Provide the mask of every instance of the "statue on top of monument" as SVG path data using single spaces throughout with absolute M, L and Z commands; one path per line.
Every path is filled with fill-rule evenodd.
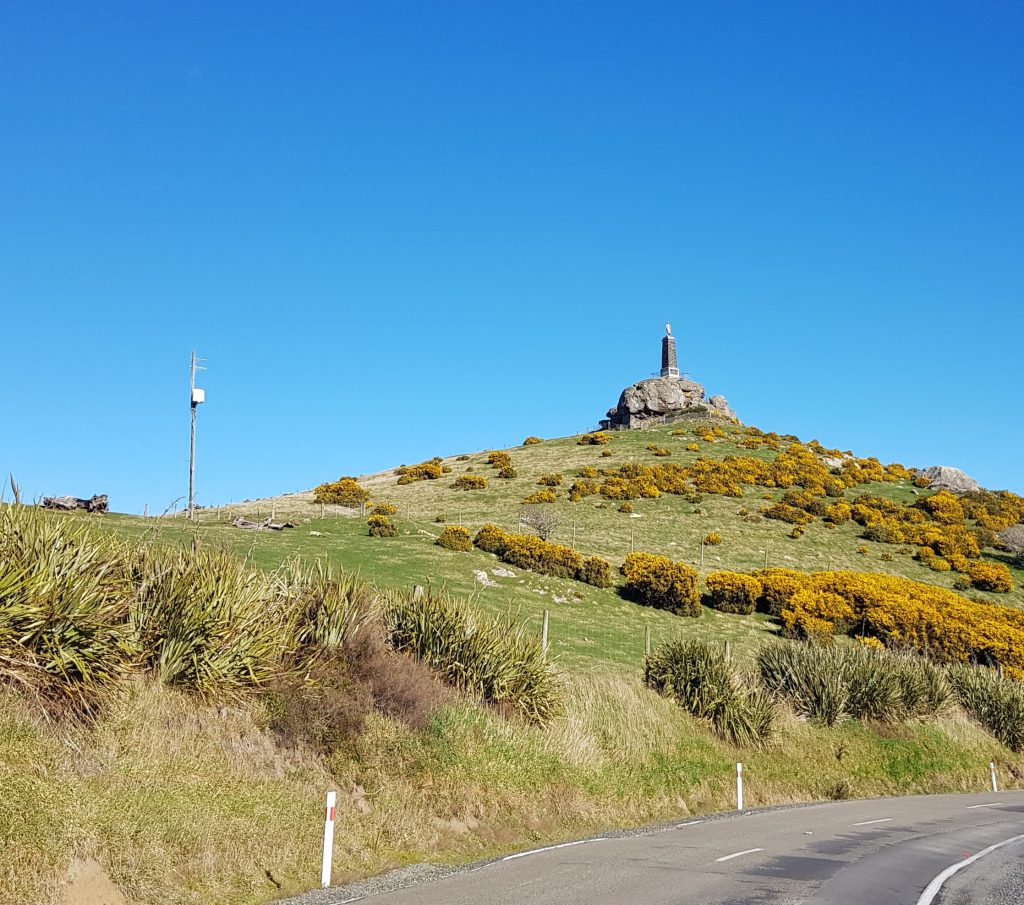
M 669 322 L 666 322 L 665 326 L 666 332 L 666 334 L 670 336 L 672 335 L 671 330 L 671 326 Z

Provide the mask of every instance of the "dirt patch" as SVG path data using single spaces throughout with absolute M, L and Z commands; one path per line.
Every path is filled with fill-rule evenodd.
M 74 859 L 69 870 L 68 882 L 63 891 L 62 905 L 127 905 L 127 901 L 120 891 L 116 888 L 101 865 L 93 859 Z

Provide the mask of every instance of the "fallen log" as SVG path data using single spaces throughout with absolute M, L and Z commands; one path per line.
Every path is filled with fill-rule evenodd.
M 108 495 L 104 494 L 85 499 L 70 496 L 54 497 L 44 497 L 42 501 L 42 508 L 64 511 L 83 509 L 89 512 L 95 512 L 104 513 L 108 512 Z
M 297 527 L 292 523 L 288 522 L 284 523 L 276 523 L 269 517 L 261 521 L 251 521 L 242 517 L 237 517 L 232 524 L 234 527 L 243 530 L 252 530 L 256 531 L 265 530 L 273 530 L 277 531 Z

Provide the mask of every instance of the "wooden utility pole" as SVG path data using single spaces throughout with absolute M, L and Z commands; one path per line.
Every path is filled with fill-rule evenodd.
M 189 470 L 188 507 L 188 519 L 192 520 L 195 516 L 194 503 L 195 442 L 196 414 L 198 405 L 205 401 L 205 391 L 196 388 L 195 383 L 196 372 L 206 369 L 197 364 L 198 360 L 194 349 L 191 354 L 190 369 L 190 414 L 191 418 Z

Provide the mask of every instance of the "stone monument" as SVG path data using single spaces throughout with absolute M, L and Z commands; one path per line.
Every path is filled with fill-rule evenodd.
M 680 374 L 677 360 L 676 341 L 671 331 L 671 325 L 667 322 L 661 342 L 661 367 L 659 375 L 639 381 L 623 390 L 616 406 L 608 411 L 607 417 L 600 422 L 603 429 L 615 430 L 640 428 L 653 423 L 665 423 L 685 417 L 707 417 L 733 421 L 737 419 L 724 396 L 716 395 L 706 399 L 704 386 Z

